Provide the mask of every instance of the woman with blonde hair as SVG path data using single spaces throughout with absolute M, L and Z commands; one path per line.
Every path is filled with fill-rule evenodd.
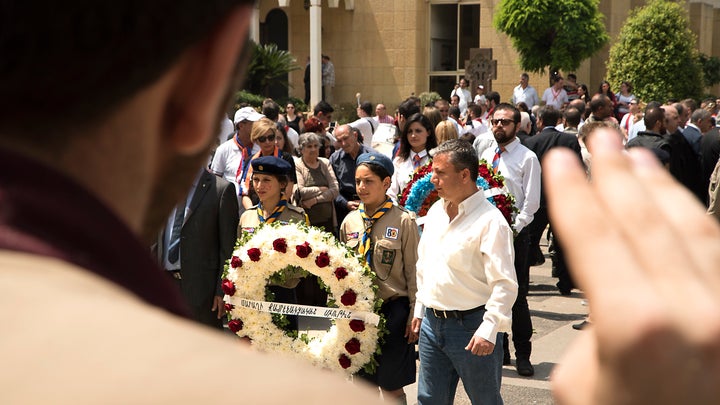
M 288 181 L 283 191 L 284 197 L 289 199 L 292 195 L 293 187 L 296 182 L 295 165 L 292 155 L 279 149 L 276 143 L 276 138 L 281 135 L 276 123 L 267 118 L 263 118 L 253 123 L 250 136 L 252 143 L 260 145 L 260 150 L 252 156 L 251 161 L 264 156 L 274 156 L 286 161 L 291 165 L 291 169 L 288 175 Z M 246 210 L 257 204 L 259 199 L 253 187 L 252 179 L 253 167 L 251 164 L 241 181 L 244 185 L 243 191 L 242 205 Z
M 448 121 L 441 121 L 435 128 L 435 133 L 437 140 L 437 144 L 439 145 L 446 141 L 453 139 L 458 139 L 459 135 L 455 126 L 452 122 Z

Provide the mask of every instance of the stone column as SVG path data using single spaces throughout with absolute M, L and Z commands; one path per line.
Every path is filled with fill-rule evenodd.
M 310 108 L 314 107 L 322 98 L 322 67 L 321 63 L 322 47 L 321 28 L 322 24 L 321 9 L 321 0 L 310 0 L 310 7 L 309 11 L 310 17 L 310 59 L 311 73 L 310 81 L 311 85 L 310 98 Z

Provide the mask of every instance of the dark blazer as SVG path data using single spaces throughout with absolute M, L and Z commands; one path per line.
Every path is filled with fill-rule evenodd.
M 667 136 L 671 149 L 670 160 L 670 172 L 676 180 L 686 187 L 703 202 L 706 200 L 707 188 L 703 188 L 702 173 L 699 157 L 686 137 L 678 130 Z
M 720 156 L 720 130 L 716 126 L 702 136 L 700 147 L 701 162 L 703 181 L 703 187 L 706 191 L 709 186 L 711 176 Z M 707 203 L 707 197 L 703 200 Z
M 578 156 L 578 160 L 582 165 L 581 149 L 577 137 L 571 134 L 565 133 L 558 131 L 553 127 L 544 129 L 535 135 L 530 137 L 525 141 L 525 145 L 536 154 L 542 167 L 544 155 L 551 149 L 557 147 L 565 147 L 571 149 Z M 540 203 L 541 207 L 545 207 L 544 185 L 541 189 L 541 198 Z
M 217 312 L 211 312 L 214 297 L 223 295 L 220 284 L 222 274 L 226 260 L 230 258 L 236 241 L 239 216 L 237 195 L 233 184 L 206 171 L 200 177 L 181 231 L 180 253 L 181 273 L 181 291 L 191 309 L 193 318 L 207 325 L 222 328 L 222 320 L 217 318 Z M 159 257 L 163 257 L 160 250 Z

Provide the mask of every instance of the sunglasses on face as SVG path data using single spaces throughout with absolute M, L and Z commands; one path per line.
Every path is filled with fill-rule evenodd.
M 259 143 L 263 143 L 267 141 L 269 141 L 274 142 L 276 138 L 276 135 L 272 134 L 273 135 L 263 136 L 262 136 L 257 139 Z
M 491 119 L 490 121 L 492 126 L 496 126 L 499 122 L 502 126 L 506 126 L 514 122 L 512 119 Z

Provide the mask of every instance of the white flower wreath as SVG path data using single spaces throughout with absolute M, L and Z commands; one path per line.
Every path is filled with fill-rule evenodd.
M 253 345 L 264 351 L 284 353 L 311 361 L 314 365 L 353 374 L 372 360 L 378 344 L 379 316 L 374 313 L 379 306 L 374 287 L 372 274 L 359 257 L 337 241 L 332 235 L 316 228 L 294 223 L 280 225 L 273 223 L 256 229 L 250 238 L 241 242 L 234 252 L 222 283 L 229 320 L 228 327 L 239 336 L 251 338 Z M 327 308 L 264 303 L 266 286 L 271 276 L 289 266 L 297 266 L 319 277 L 329 289 L 329 298 L 341 297 L 335 300 L 337 308 Z M 327 333 L 306 343 L 307 338 L 292 338 L 274 324 L 269 310 L 278 313 L 277 308 L 284 308 L 286 313 L 305 314 L 333 318 L 333 325 Z

